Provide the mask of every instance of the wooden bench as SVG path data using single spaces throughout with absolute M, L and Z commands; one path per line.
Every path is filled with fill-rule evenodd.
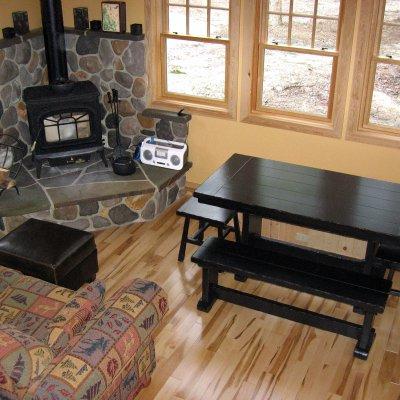
M 395 272 L 400 270 L 400 249 L 397 247 L 388 246 L 380 245 L 376 254 L 376 258 L 380 261 L 382 266 L 389 271 L 387 279 L 393 281 Z M 400 297 L 400 290 L 392 289 L 390 294 L 394 296 Z
M 391 287 L 391 282 L 385 279 L 374 277 L 332 266 L 328 266 L 310 261 L 296 258 L 292 255 L 275 252 L 260 246 L 254 247 L 217 238 L 208 238 L 192 257 L 192 261 L 198 264 L 203 270 L 202 297 L 198 303 L 198 309 L 207 312 L 211 309 L 215 301 L 219 299 L 322 329 L 356 339 L 357 343 L 354 352 L 355 356 L 363 359 L 367 358 L 375 336 L 375 331 L 372 327 L 374 316 L 379 313 L 383 313 Z M 218 274 L 223 271 L 284 287 L 317 296 L 351 305 L 364 314 L 364 320 L 362 325 L 357 324 L 263 298 L 218 285 Z
M 197 199 L 192 197 L 183 205 L 177 210 L 177 215 L 184 217 L 185 219 L 178 258 L 180 262 L 184 261 L 187 243 L 193 244 L 199 246 L 203 244 L 205 231 L 210 227 L 214 227 L 218 229 L 218 238 L 225 238 L 229 233 L 233 232 L 235 233 L 236 241 L 240 241 L 240 228 L 238 214 L 234 211 L 205 204 L 199 203 Z M 199 227 L 192 237 L 189 237 L 189 228 L 191 219 L 199 222 Z M 234 226 L 227 225 L 233 220 Z

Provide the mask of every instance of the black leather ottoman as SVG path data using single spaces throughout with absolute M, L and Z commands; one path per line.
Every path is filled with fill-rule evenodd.
M 53 223 L 34 219 L 30 219 L 0 240 L 0 265 L 14 269 L 31 276 L 71 289 L 76 290 L 85 283 L 93 281 L 98 271 L 97 251 L 93 234 Z

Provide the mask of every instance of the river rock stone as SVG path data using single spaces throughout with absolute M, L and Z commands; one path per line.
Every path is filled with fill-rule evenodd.
M 108 82 L 112 80 L 114 75 L 114 73 L 112 69 L 104 69 L 100 72 L 100 76 L 103 81 Z
M 21 65 L 21 64 L 25 65 L 26 64 L 30 61 L 32 52 L 31 47 L 31 46 L 28 40 L 16 46 L 16 53 L 15 60 L 17 64 Z
M 179 189 L 177 185 L 174 185 L 168 192 L 167 204 L 168 206 L 172 204 L 176 199 L 178 195 L 179 191 Z
M 142 218 L 146 220 L 150 220 L 154 219 L 156 210 L 156 208 L 155 204 L 153 200 L 150 200 L 146 205 L 143 211 L 142 212 Z
M 146 129 L 150 129 L 154 128 L 154 119 L 146 117 L 141 114 L 138 114 L 137 117 L 142 127 Z
M 33 52 L 32 56 L 27 68 L 30 73 L 32 73 L 35 71 L 39 64 L 39 56 L 37 52 Z
M 146 93 L 147 85 L 144 79 L 140 78 L 136 78 L 134 82 L 132 92 L 135 97 L 140 98 L 144 97 Z
M 14 60 L 16 53 L 16 46 L 11 46 L 5 49 L 5 54 L 6 58 L 10 60 Z
M 121 99 L 126 99 L 130 97 L 131 97 L 131 95 L 130 91 L 122 86 L 117 82 L 111 82 L 110 84 L 110 88 L 118 90 L 120 100 Z
M 139 113 L 144 111 L 146 107 L 146 105 L 144 101 L 140 99 L 132 98 L 131 100 L 133 107 L 137 110 L 135 111 L 139 112 Z
M 92 74 L 101 71 L 102 67 L 98 57 L 96 56 L 85 56 L 80 59 L 79 64 L 79 65 L 83 70 Z
M 98 216 L 95 216 L 92 221 L 93 221 L 93 227 L 96 229 L 100 229 L 108 227 L 112 224 L 111 223 L 108 219 Z
M 127 100 L 122 100 L 120 103 L 119 108 L 119 112 L 121 116 L 125 117 L 130 116 L 134 116 L 136 113 L 131 103 Z
M 118 56 L 114 61 L 113 66 L 114 70 L 120 71 L 124 70 L 124 66 L 121 59 Z
M 139 218 L 139 215 L 135 212 L 128 208 L 124 203 L 113 208 L 109 211 L 109 216 L 113 223 L 117 225 L 120 225 L 135 221 Z
M 120 198 L 116 198 L 114 199 L 110 199 L 102 201 L 101 203 L 104 207 L 109 208 L 117 205 L 121 202 Z
M 156 132 L 157 136 L 159 139 L 170 140 L 174 140 L 174 137 L 172 133 L 171 128 L 169 121 L 165 120 L 160 120 L 156 125 Z
M 33 85 L 33 81 L 32 76 L 24 65 L 20 68 L 20 72 L 19 75 L 21 84 L 23 88 L 25 88 Z
M 1 118 L 1 126 L 5 129 L 18 123 L 18 117 L 16 109 L 13 105 L 4 111 L 4 112 Z
M 188 134 L 188 124 L 184 123 L 180 123 L 172 122 L 172 127 L 173 135 L 177 138 L 182 139 L 186 139 Z
M 2 65 L 0 69 L 0 85 L 3 85 L 9 82 L 14 79 L 18 76 L 19 72 L 17 65 L 13 62 L 9 60 L 5 60 Z
M 103 67 L 108 67 L 112 66 L 112 63 L 114 59 L 114 53 L 110 43 L 110 40 L 102 38 L 100 43 L 99 52 L 99 56 L 101 61 L 103 65 Z
M 73 206 L 70 206 L 55 208 L 53 213 L 53 217 L 58 220 L 63 220 L 68 221 L 76 219 L 78 215 L 78 207 L 75 205 L 71 205 Z
M 67 58 L 68 66 L 70 67 L 71 71 L 76 72 L 78 69 L 78 58 L 75 52 L 69 50 L 65 53 L 67 54 Z
M 71 222 L 65 222 L 64 225 L 73 228 L 81 230 L 85 230 L 89 228 L 90 226 L 90 222 L 86 219 L 79 219 L 79 220 Z
M 126 88 L 131 88 L 133 83 L 133 79 L 131 75 L 125 72 L 120 71 L 116 71 L 115 74 L 115 80 L 121 85 Z
M 31 142 L 30 132 L 28 124 L 25 122 L 20 120 L 17 125 L 17 129 L 19 133 L 20 137 L 26 144 L 30 144 Z
M 30 39 L 29 40 L 29 41 L 31 44 L 33 50 L 39 50 L 44 48 L 44 39 L 42 35 L 38 35 L 40 36 L 36 36 Z M 68 36 L 70 35 L 65 35 Z
M 117 55 L 121 55 L 124 52 L 128 45 L 128 41 L 117 40 L 113 40 L 111 44 L 115 54 Z
M 125 66 L 125 69 L 130 73 L 135 76 L 141 76 L 145 74 L 145 48 L 143 42 L 131 42 L 126 50 L 123 55 L 122 60 Z
M 11 85 L 6 85 L 0 92 L 0 96 L 2 100 L 4 107 L 5 108 L 6 108 L 10 105 L 11 101 L 12 87 Z
M 120 129 L 122 134 L 126 136 L 134 136 L 140 133 L 140 128 L 138 124 L 137 119 L 134 117 L 127 117 L 122 120 L 122 121 L 120 125 Z
M 79 36 L 79 37 L 76 44 L 76 51 L 78 55 L 98 54 L 99 49 L 100 38 L 93 36 Z
M 80 216 L 88 216 L 92 215 L 97 214 L 99 210 L 99 206 L 97 200 L 96 202 L 84 203 L 79 205 L 79 212 Z
M 17 105 L 17 113 L 20 120 L 22 120 L 26 121 L 27 119 L 27 111 L 25 103 L 23 101 L 19 101 Z

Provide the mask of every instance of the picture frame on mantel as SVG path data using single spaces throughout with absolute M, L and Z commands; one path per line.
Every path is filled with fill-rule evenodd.
M 126 33 L 126 3 L 122 1 L 102 1 L 102 28 L 104 32 L 113 32 Z
M 29 25 L 29 21 L 28 12 L 26 11 L 14 11 L 16 12 L 12 12 L 12 18 L 15 31 L 16 34 L 21 35 L 27 34 L 30 30 Z

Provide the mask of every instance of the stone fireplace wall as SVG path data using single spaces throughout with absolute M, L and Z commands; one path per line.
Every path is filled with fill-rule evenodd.
M 127 148 L 134 150 L 135 146 L 143 139 L 142 130 L 152 128 L 152 120 L 138 115 L 145 109 L 148 83 L 145 60 L 146 43 L 142 36 L 138 38 L 127 34 L 112 34 L 92 32 L 81 32 L 68 30 L 66 34 L 66 41 L 68 65 L 71 80 L 90 80 L 96 85 L 100 92 L 100 99 L 103 110 L 103 117 L 102 121 L 104 142 L 107 147 L 115 147 L 115 128 L 106 93 L 112 89 L 117 89 L 121 100 L 120 107 L 120 129 L 122 136 L 122 144 Z M 40 29 L 23 37 L 10 40 L 0 40 L 0 131 L 19 138 L 26 147 L 26 154 L 30 152 L 30 136 L 25 105 L 22 100 L 22 92 L 26 87 L 47 84 L 47 70 L 43 38 Z

